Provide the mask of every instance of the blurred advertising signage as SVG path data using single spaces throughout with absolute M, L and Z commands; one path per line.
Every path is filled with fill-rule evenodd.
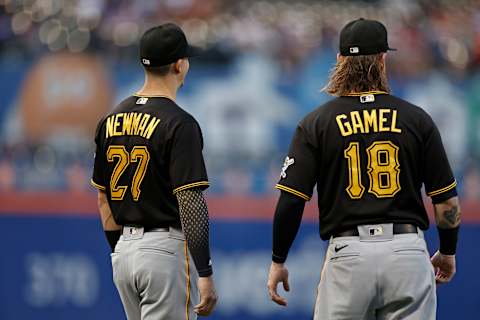
M 55 253 L 29 252 L 26 257 L 27 282 L 24 294 L 27 304 L 31 307 L 73 306 L 78 307 L 91 307 L 98 303 L 98 299 L 100 287 L 100 277 L 95 263 L 90 255 L 83 253 L 79 253 L 75 254 L 62 252 Z
M 96 57 L 85 54 L 77 54 L 61 53 L 46 56 L 33 66 L 26 76 L 19 98 L 20 106 L 20 117 L 24 127 L 25 138 L 30 141 L 40 142 L 57 135 L 75 135 L 79 138 L 88 137 L 93 137 L 97 122 L 111 107 L 113 99 L 110 79 L 103 63 Z

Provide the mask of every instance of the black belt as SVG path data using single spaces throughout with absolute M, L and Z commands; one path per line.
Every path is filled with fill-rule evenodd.
M 144 228 L 144 232 L 148 232 L 156 230 L 158 231 L 160 230 L 165 231 L 169 231 L 169 227 L 168 226 L 166 227 L 148 227 Z
M 156 229 L 164 229 L 168 230 L 170 226 L 171 225 L 165 224 L 154 226 L 143 226 L 139 225 L 127 224 L 128 225 L 124 225 L 124 227 L 130 227 L 139 228 L 143 228 L 145 233 L 153 230 Z
M 414 233 L 418 233 L 417 227 L 415 225 L 411 224 L 394 224 L 393 227 L 393 234 L 403 234 Z M 333 235 L 334 238 L 339 237 L 344 237 L 359 236 L 359 233 L 357 228 L 349 230 L 340 232 Z

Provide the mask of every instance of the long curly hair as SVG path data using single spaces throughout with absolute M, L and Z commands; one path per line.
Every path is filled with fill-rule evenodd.
M 334 96 L 341 96 L 353 93 L 372 91 L 379 91 L 390 92 L 385 66 L 382 60 L 382 54 L 374 54 L 372 55 L 348 56 L 340 56 L 331 72 L 328 84 L 322 90 Z

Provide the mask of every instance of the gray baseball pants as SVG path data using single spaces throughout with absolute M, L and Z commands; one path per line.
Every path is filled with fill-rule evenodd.
M 436 312 L 436 289 L 434 273 L 422 231 L 418 229 L 418 233 L 393 235 L 393 224 L 382 224 L 369 226 L 358 226 L 359 236 L 355 237 L 344 237 L 332 238 L 329 244 L 321 277 L 317 292 L 314 320 L 422 320 L 435 320 Z
M 111 254 L 113 271 L 113 279 L 119 293 L 128 320 L 191 320 L 198 319 L 192 308 L 199 302 L 197 283 L 198 275 L 187 248 L 184 236 L 181 230 L 171 228 L 167 229 L 157 229 L 147 232 L 143 232 L 143 228 L 124 227 L 122 235 L 115 248 L 115 252 Z

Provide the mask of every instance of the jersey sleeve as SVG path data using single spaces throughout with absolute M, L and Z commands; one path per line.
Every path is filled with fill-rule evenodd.
M 180 191 L 196 187 L 203 189 L 207 188 L 209 184 L 202 151 L 203 147 L 203 140 L 201 131 L 199 125 L 193 121 L 189 121 L 179 125 L 173 136 L 172 146 L 169 165 L 170 169 L 170 175 L 174 194 Z
M 307 134 L 301 126 L 298 126 L 291 143 L 288 154 L 281 170 L 280 179 L 276 187 L 278 189 L 292 194 L 308 201 L 311 199 L 316 180 L 318 167 L 317 153 L 313 145 L 310 144 L 307 139 Z
M 439 203 L 457 195 L 457 191 L 456 189 L 457 183 L 453 175 L 442 141 L 440 133 L 432 119 L 428 116 L 428 122 L 426 126 L 427 130 L 425 134 L 424 149 L 424 158 L 423 169 L 425 188 L 427 196 L 431 197 L 433 203 Z
M 95 135 L 95 141 L 96 147 L 94 157 L 94 164 L 93 173 L 90 183 L 96 188 L 105 192 L 106 188 L 105 175 L 104 169 L 105 170 L 106 163 L 105 154 L 103 148 L 103 137 L 104 139 L 103 130 L 103 121 L 100 121 L 97 127 Z

